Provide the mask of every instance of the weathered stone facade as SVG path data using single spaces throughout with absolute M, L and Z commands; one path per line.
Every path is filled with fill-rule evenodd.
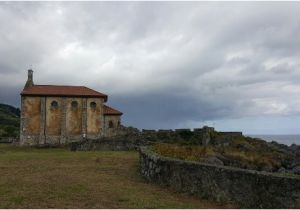
M 28 70 L 28 79 L 24 88 L 21 94 L 21 115 L 20 138 L 20 145 L 64 144 L 70 142 L 88 139 L 96 139 L 107 136 L 114 136 L 120 125 L 122 113 L 105 105 L 107 99 L 106 95 L 95 91 L 85 87 L 77 86 L 60 86 L 34 85 L 32 80 L 33 74 L 32 70 Z
M 116 128 L 118 128 L 120 127 L 121 117 L 120 115 L 106 115 L 105 113 L 104 118 L 104 124 L 103 122 L 104 126 L 105 134 L 104 136 L 109 137 L 115 136 L 116 134 Z

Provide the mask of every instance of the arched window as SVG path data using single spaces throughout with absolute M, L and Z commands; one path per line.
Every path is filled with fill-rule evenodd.
M 95 102 L 91 102 L 90 105 L 91 108 L 94 109 L 96 108 L 96 103 Z
M 57 109 L 58 107 L 58 102 L 56 101 L 52 101 L 51 104 L 51 109 Z
M 114 126 L 112 121 L 109 121 L 109 128 L 113 128 Z
M 72 101 L 71 105 L 72 109 L 77 109 L 78 107 L 78 102 L 76 101 Z
M 118 126 L 119 128 L 121 124 L 119 120 L 118 122 Z

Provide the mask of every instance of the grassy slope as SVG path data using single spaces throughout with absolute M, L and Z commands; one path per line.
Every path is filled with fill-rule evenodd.
M 176 193 L 168 189 L 147 182 L 138 175 L 138 156 L 137 152 L 113 152 L 109 151 L 105 152 L 101 151 L 97 152 L 72 152 L 62 149 L 39 149 L 14 147 L 10 145 L 0 144 L 0 208 L 224 208 L 232 206 L 221 205 L 194 197 L 183 194 Z
M 17 136 L 19 131 L 20 117 L 20 110 L 12 106 L 4 104 L 0 104 L 0 137 L 3 136 Z
M 4 104 L 0 104 L 0 125 L 6 125 L 19 126 L 19 119 L 20 113 L 19 109 L 16 108 L 12 106 Z

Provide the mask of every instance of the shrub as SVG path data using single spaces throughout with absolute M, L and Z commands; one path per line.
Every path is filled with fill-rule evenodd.
M 183 130 L 185 131 L 181 131 L 178 133 L 180 137 L 184 139 L 184 140 L 188 140 L 193 136 L 193 132 L 189 130 Z

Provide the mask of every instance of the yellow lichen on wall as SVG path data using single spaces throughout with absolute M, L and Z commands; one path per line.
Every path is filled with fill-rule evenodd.
M 97 98 L 88 98 L 87 101 L 87 134 L 94 135 L 96 135 L 100 134 L 102 126 L 101 124 L 103 112 L 103 99 Z
M 66 128 L 67 134 L 72 135 L 80 135 L 82 131 L 82 98 L 67 98 L 66 103 Z M 73 105 L 72 107 L 72 103 L 73 101 Z
M 106 136 L 109 137 L 114 136 L 116 132 L 116 129 L 118 129 L 120 125 L 121 121 L 120 123 L 120 115 L 105 115 L 105 120 Z
M 64 97 L 55 97 L 23 97 L 22 106 L 22 116 L 24 120 L 22 130 L 24 135 L 40 135 L 45 138 L 45 141 L 54 141 L 53 139 L 60 136 L 64 139 L 71 139 L 78 138 L 78 136 L 82 136 L 85 138 L 98 138 L 105 134 L 105 126 L 103 113 L 104 109 L 103 110 L 104 98 L 98 98 Z M 118 122 L 119 116 L 113 116 L 112 119 L 116 128 Z M 113 135 L 113 130 L 110 131 Z
M 55 97 L 47 97 L 46 100 L 46 134 L 51 135 L 60 135 L 61 133 L 61 121 L 62 105 L 61 98 Z M 56 101 L 57 105 L 58 106 L 53 106 L 55 103 Z
M 24 119 L 25 117 L 24 132 L 28 135 L 38 135 L 40 132 L 40 114 L 41 110 L 40 105 L 41 107 L 41 102 L 40 97 L 24 97 L 24 105 Z

